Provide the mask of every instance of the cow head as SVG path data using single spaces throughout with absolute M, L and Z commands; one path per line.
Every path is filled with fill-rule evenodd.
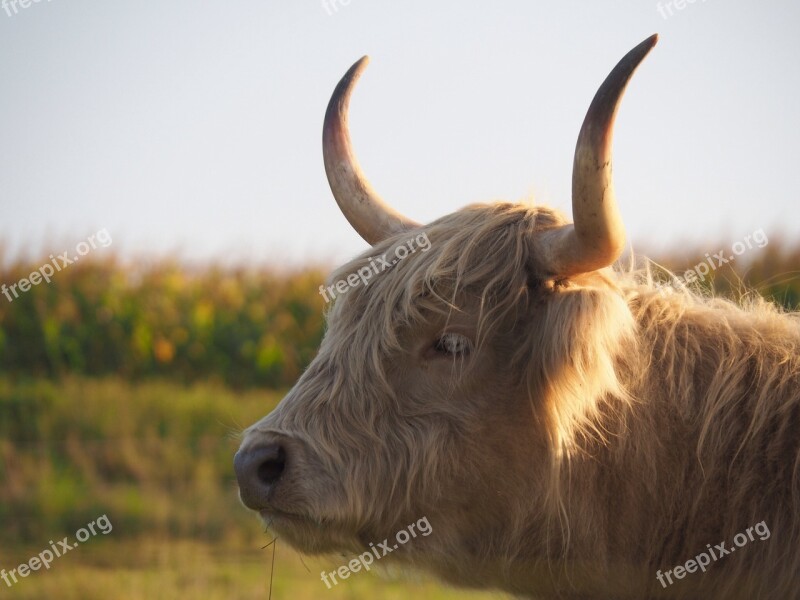
M 451 554 L 489 557 L 525 553 L 510 532 L 542 537 L 534 516 L 550 514 L 552 464 L 575 443 L 576 432 L 601 408 L 601 398 L 625 396 L 617 380 L 615 364 L 633 321 L 608 269 L 624 248 L 624 231 L 614 195 L 611 172 L 612 125 L 621 96 L 633 72 L 658 39 L 654 35 L 630 51 L 612 71 L 595 96 L 581 128 L 573 161 L 573 224 L 551 209 L 508 203 L 473 205 L 422 226 L 385 205 L 364 177 L 352 151 L 347 126 L 348 99 L 368 59 L 359 60 L 338 84 L 326 112 L 323 134 L 324 166 L 336 201 L 354 229 L 373 247 L 332 274 L 330 290 L 346 280 L 328 314 L 328 328 L 316 358 L 275 410 L 247 430 L 234 462 L 242 499 L 284 539 L 304 552 L 359 551 L 425 515 L 433 526 L 433 535 L 416 539 L 396 555 L 440 565 Z M 470 581 L 469 568 L 451 567 L 452 580 Z

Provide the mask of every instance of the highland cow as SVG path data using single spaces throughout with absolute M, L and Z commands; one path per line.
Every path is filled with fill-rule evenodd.
M 592 599 L 631 598 L 800 599 L 800 318 L 761 300 L 728 301 L 691 291 L 659 291 L 649 267 L 613 268 L 626 244 L 611 179 L 611 134 L 617 108 L 630 76 L 658 39 L 654 35 L 630 51 L 612 71 L 595 96 L 579 134 L 573 166 L 572 224 L 552 209 L 506 202 L 472 205 L 422 226 L 385 205 L 368 183 L 353 154 L 347 124 L 349 97 L 367 59 L 358 61 L 339 83 L 328 106 L 323 129 L 324 163 L 334 197 L 353 228 L 373 247 L 332 274 L 331 281 L 343 280 L 422 233 L 430 240 L 430 250 L 410 255 L 332 302 L 319 354 L 275 410 L 246 431 L 234 462 L 243 503 L 258 512 L 281 539 L 305 553 L 345 552 L 357 556 L 421 517 L 429 520 L 432 534 L 411 539 L 383 559 L 423 569 L 454 585 L 498 590 L 533 598 Z

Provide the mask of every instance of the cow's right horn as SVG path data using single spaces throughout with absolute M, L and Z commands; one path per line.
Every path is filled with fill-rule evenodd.
M 334 197 L 344 215 L 359 235 L 369 243 L 373 245 L 394 234 L 420 227 L 417 223 L 405 217 L 383 202 L 363 174 L 352 149 L 348 126 L 348 112 L 350 97 L 355 84 L 368 63 L 368 57 L 364 56 L 351 67 L 336 87 L 327 107 L 323 130 L 323 154 L 326 173 Z

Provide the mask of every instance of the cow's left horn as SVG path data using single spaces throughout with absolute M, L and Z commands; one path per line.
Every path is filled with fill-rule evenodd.
M 323 129 L 323 151 L 325 170 L 334 197 L 342 212 L 359 235 L 369 243 L 374 244 L 396 233 L 416 228 L 418 224 L 402 215 L 383 202 L 363 174 L 351 146 L 348 124 L 348 112 L 350 97 L 355 84 L 368 63 L 368 57 L 364 56 L 351 67 L 336 87 L 327 107 Z
M 656 33 L 632 49 L 614 68 L 598 90 L 585 117 L 578 139 L 574 156 L 572 190 L 572 207 L 574 224 L 541 233 L 538 253 L 543 265 L 550 275 L 563 277 L 591 271 L 610 265 L 620 256 L 624 247 L 625 235 L 623 223 L 616 203 L 612 177 L 612 135 L 615 116 L 626 86 L 636 68 L 659 39 Z

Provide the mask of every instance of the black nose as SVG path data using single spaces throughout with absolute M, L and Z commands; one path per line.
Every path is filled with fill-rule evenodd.
M 265 508 L 267 504 L 267 496 L 274 485 L 278 482 L 286 467 L 286 452 L 283 446 L 279 444 L 269 444 L 254 447 L 246 450 L 240 449 L 234 457 L 234 466 L 242 500 L 249 508 L 258 509 Z

